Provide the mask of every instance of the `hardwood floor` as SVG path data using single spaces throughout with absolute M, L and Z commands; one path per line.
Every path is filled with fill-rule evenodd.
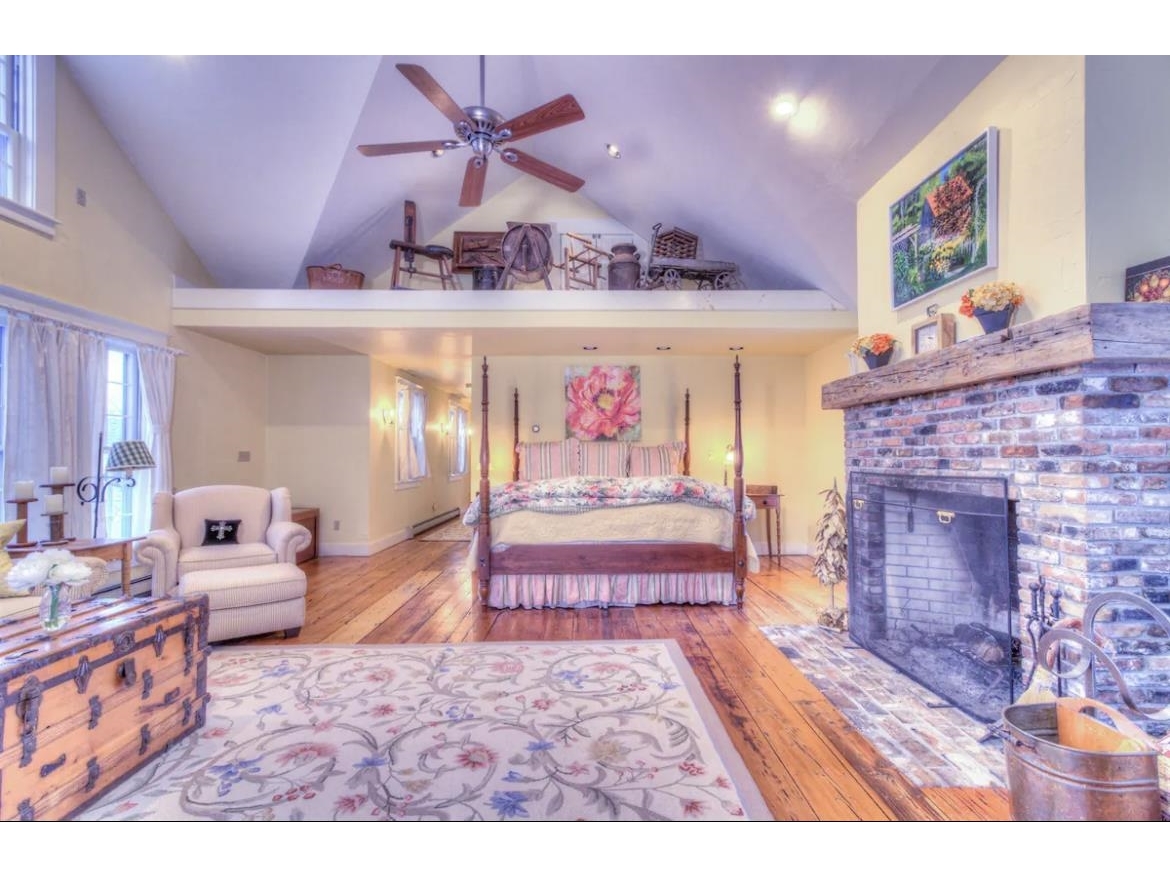
M 495 610 L 481 608 L 465 564 L 467 542 L 411 540 L 369 558 L 323 557 L 303 564 L 309 583 L 306 624 L 295 641 L 302 644 L 567 640 L 578 639 L 674 639 L 679 643 L 777 820 L 883 821 L 960 821 L 1009 819 L 1007 793 L 989 789 L 920 789 L 906 780 L 759 631 L 760 625 L 813 623 L 828 594 L 811 573 L 810 557 L 761 558 L 762 571 L 749 577 L 743 609 L 718 606 L 665 606 L 572 610 Z M 235 640 L 232 644 L 284 642 L 280 635 Z

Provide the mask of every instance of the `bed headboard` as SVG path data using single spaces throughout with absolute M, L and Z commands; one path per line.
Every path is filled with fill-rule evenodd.
M 519 398 L 518 388 L 514 388 L 513 397 L 513 454 L 512 481 L 518 481 L 520 468 L 520 431 Z M 682 463 L 683 475 L 689 476 L 691 455 L 690 426 L 691 421 L 690 408 L 690 393 L 687 387 L 684 398 L 684 444 L 685 448 Z M 483 398 L 487 399 L 487 369 L 485 356 L 484 365 L 484 379 Z M 486 419 L 483 427 L 486 429 Z

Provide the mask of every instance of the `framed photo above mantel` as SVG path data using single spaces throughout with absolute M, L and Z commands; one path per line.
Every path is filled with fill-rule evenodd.
M 945 313 L 915 324 L 912 328 L 912 352 L 916 355 L 953 346 L 955 342 L 955 319 L 953 314 Z
M 990 127 L 890 207 L 890 247 L 893 309 L 899 308 L 997 263 L 998 162 L 997 129 Z

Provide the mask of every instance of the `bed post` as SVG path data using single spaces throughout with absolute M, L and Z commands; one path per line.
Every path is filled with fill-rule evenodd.
M 690 434 L 690 393 L 688 387 L 685 392 L 684 409 L 684 439 L 685 443 L 684 454 L 682 463 L 684 476 L 690 476 L 691 447 Z
M 480 451 L 480 464 L 481 470 L 478 499 L 480 507 L 479 514 L 477 552 L 477 571 L 479 596 L 482 603 L 486 605 L 490 583 L 491 572 L 490 563 L 491 541 L 490 512 L 490 480 L 489 475 L 490 457 L 488 427 L 489 423 L 488 368 L 486 355 L 483 360 L 482 369 L 481 405 L 482 415 Z
M 513 462 L 512 481 L 519 481 L 520 457 L 520 431 L 519 408 L 519 395 L 518 388 L 514 388 L 513 401 L 513 437 L 512 458 Z
M 740 363 L 737 354 L 734 366 L 734 500 L 733 553 L 733 575 L 737 604 L 742 606 L 743 602 L 746 571 L 746 524 L 743 513 L 744 493 L 743 468 L 743 449 L 741 423 Z

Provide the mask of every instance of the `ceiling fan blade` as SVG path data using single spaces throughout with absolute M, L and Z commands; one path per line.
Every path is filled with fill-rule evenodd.
M 470 127 L 473 123 L 464 111 L 431 76 L 422 66 L 411 64 L 396 64 L 397 69 L 437 108 L 453 123 L 465 122 Z
M 503 123 L 499 128 L 509 128 L 512 133 L 508 141 L 513 141 L 547 131 L 564 125 L 583 120 L 585 116 L 581 107 L 571 94 L 566 94 Z
M 575 192 L 583 186 L 585 181 L 582 179 L 513 148 L 509 148 L 500 153 L 503 160 L 522 171 L 570 192 Z
M 487 161 L 479 156 L 472 156 L 468 161 L 465 172 L 459 205 L 466 207 L 472 207 L 479 206 L 481 202 L 486 178 Z
M 364 155 L 372 157 L 421 152 L 431 152 L 450 148 L 450 141 L 432 141 L 408 142 L 366 145 L 360 145 L 356 148 Z

